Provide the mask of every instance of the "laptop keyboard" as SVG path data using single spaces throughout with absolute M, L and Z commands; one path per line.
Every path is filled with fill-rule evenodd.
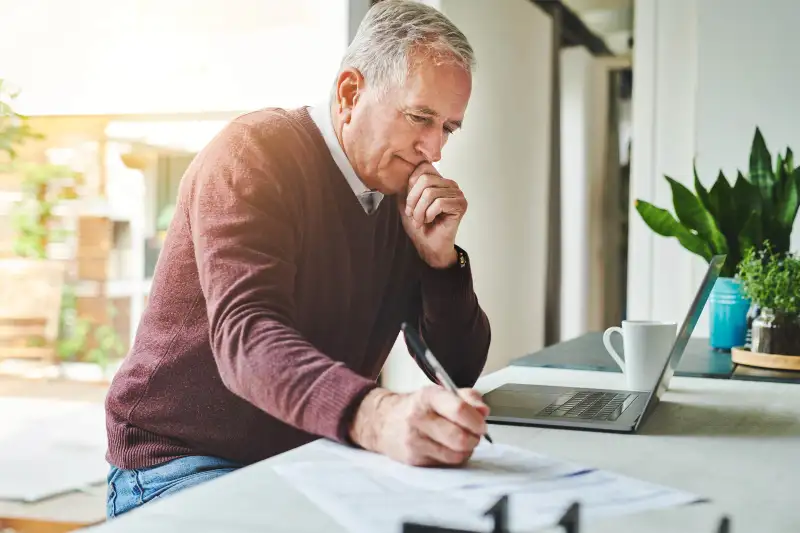
M 622 413 L 636 398 L 637 394 L 581 391 L 577 391 L 560 396 L 556 401 L 549 405 L 538 414 L 541 416 L 574 418 L 613 421 L 617 419 Z

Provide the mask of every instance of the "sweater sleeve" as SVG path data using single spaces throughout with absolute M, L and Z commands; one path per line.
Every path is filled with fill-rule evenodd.
M 454 266 L 446 269 L 436 269 L 423 265 L 419 288 L 412 301 L 410 322 L 417 324 L 423 339 L 458 387 L 472 387 L 479 378 L 487 359 L 491 338 L 491 332 L 489 320 L 479 303 L 473 287 L 472 272 L 468 254 L 458 246 L 459 260 Z M 437 381 L 425 364 L 417 359 L 417 363 L 431 381 Z
M 297 183 L 270 153 L 280 154 L 280 136 L 253 130 L 253 126 L 232 123 L 215 139 L 196 163 L 193 188 L 188 213 L 200 282 L 206 303 L 212 349 L 222 381 L 235 394 L 281 421 L 307 432 L 346 443 L 351 410 L 377 384 L 320 352 L 299 333 L 294 324 L 295 304 L 293 297 L 300 235 L 295 222 L 301 214 L 302 205 L 296 191 Z M 283 153 L 282 162 L 292 157 Z

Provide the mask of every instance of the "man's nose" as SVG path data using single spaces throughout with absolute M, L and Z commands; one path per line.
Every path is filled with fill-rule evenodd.
M 435 128 L 431 128 L 426 131 L 418 141 L 417 146 L 417 150 L 424 156 L 426 160 L 432 163 L 438 162 L 441 158 L 441 153 L 443 145 L 443 132 L 437 133 Z

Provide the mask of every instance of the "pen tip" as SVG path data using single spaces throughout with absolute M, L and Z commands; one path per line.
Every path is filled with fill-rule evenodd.
M 488 433 L 484 435 L 487 441 L 493 444 L 493 440 L 491 438 Z

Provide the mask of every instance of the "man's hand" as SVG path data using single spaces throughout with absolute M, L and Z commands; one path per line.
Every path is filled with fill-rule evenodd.
M 404 227 L 423 260 L 434 268 L 445 268 L 455 263 L 457 259 L 455 244 L 456 235 L 459 224 L 467 209 L 466 198 L 456 183 L 441 176 L 430 163 L 422 163 L 412 174 L 409 180 L 409 188 L 406 198 L 399 197 L 399 208 Z
M 450 465 L 461 465 L 468 460 L 486 430 L 486 417 L 490 409 L 483 402 L 479 393 L 472 389 L 460 389 L 458 396 L 440 387 L 431 386 L 409 394 L 398 394 L 379 388 L 373 390 L 365 397 L 356 413 L 350 432 L 351 439 L 362 448 L 385 455 L 397 461 L 417 466 Z

